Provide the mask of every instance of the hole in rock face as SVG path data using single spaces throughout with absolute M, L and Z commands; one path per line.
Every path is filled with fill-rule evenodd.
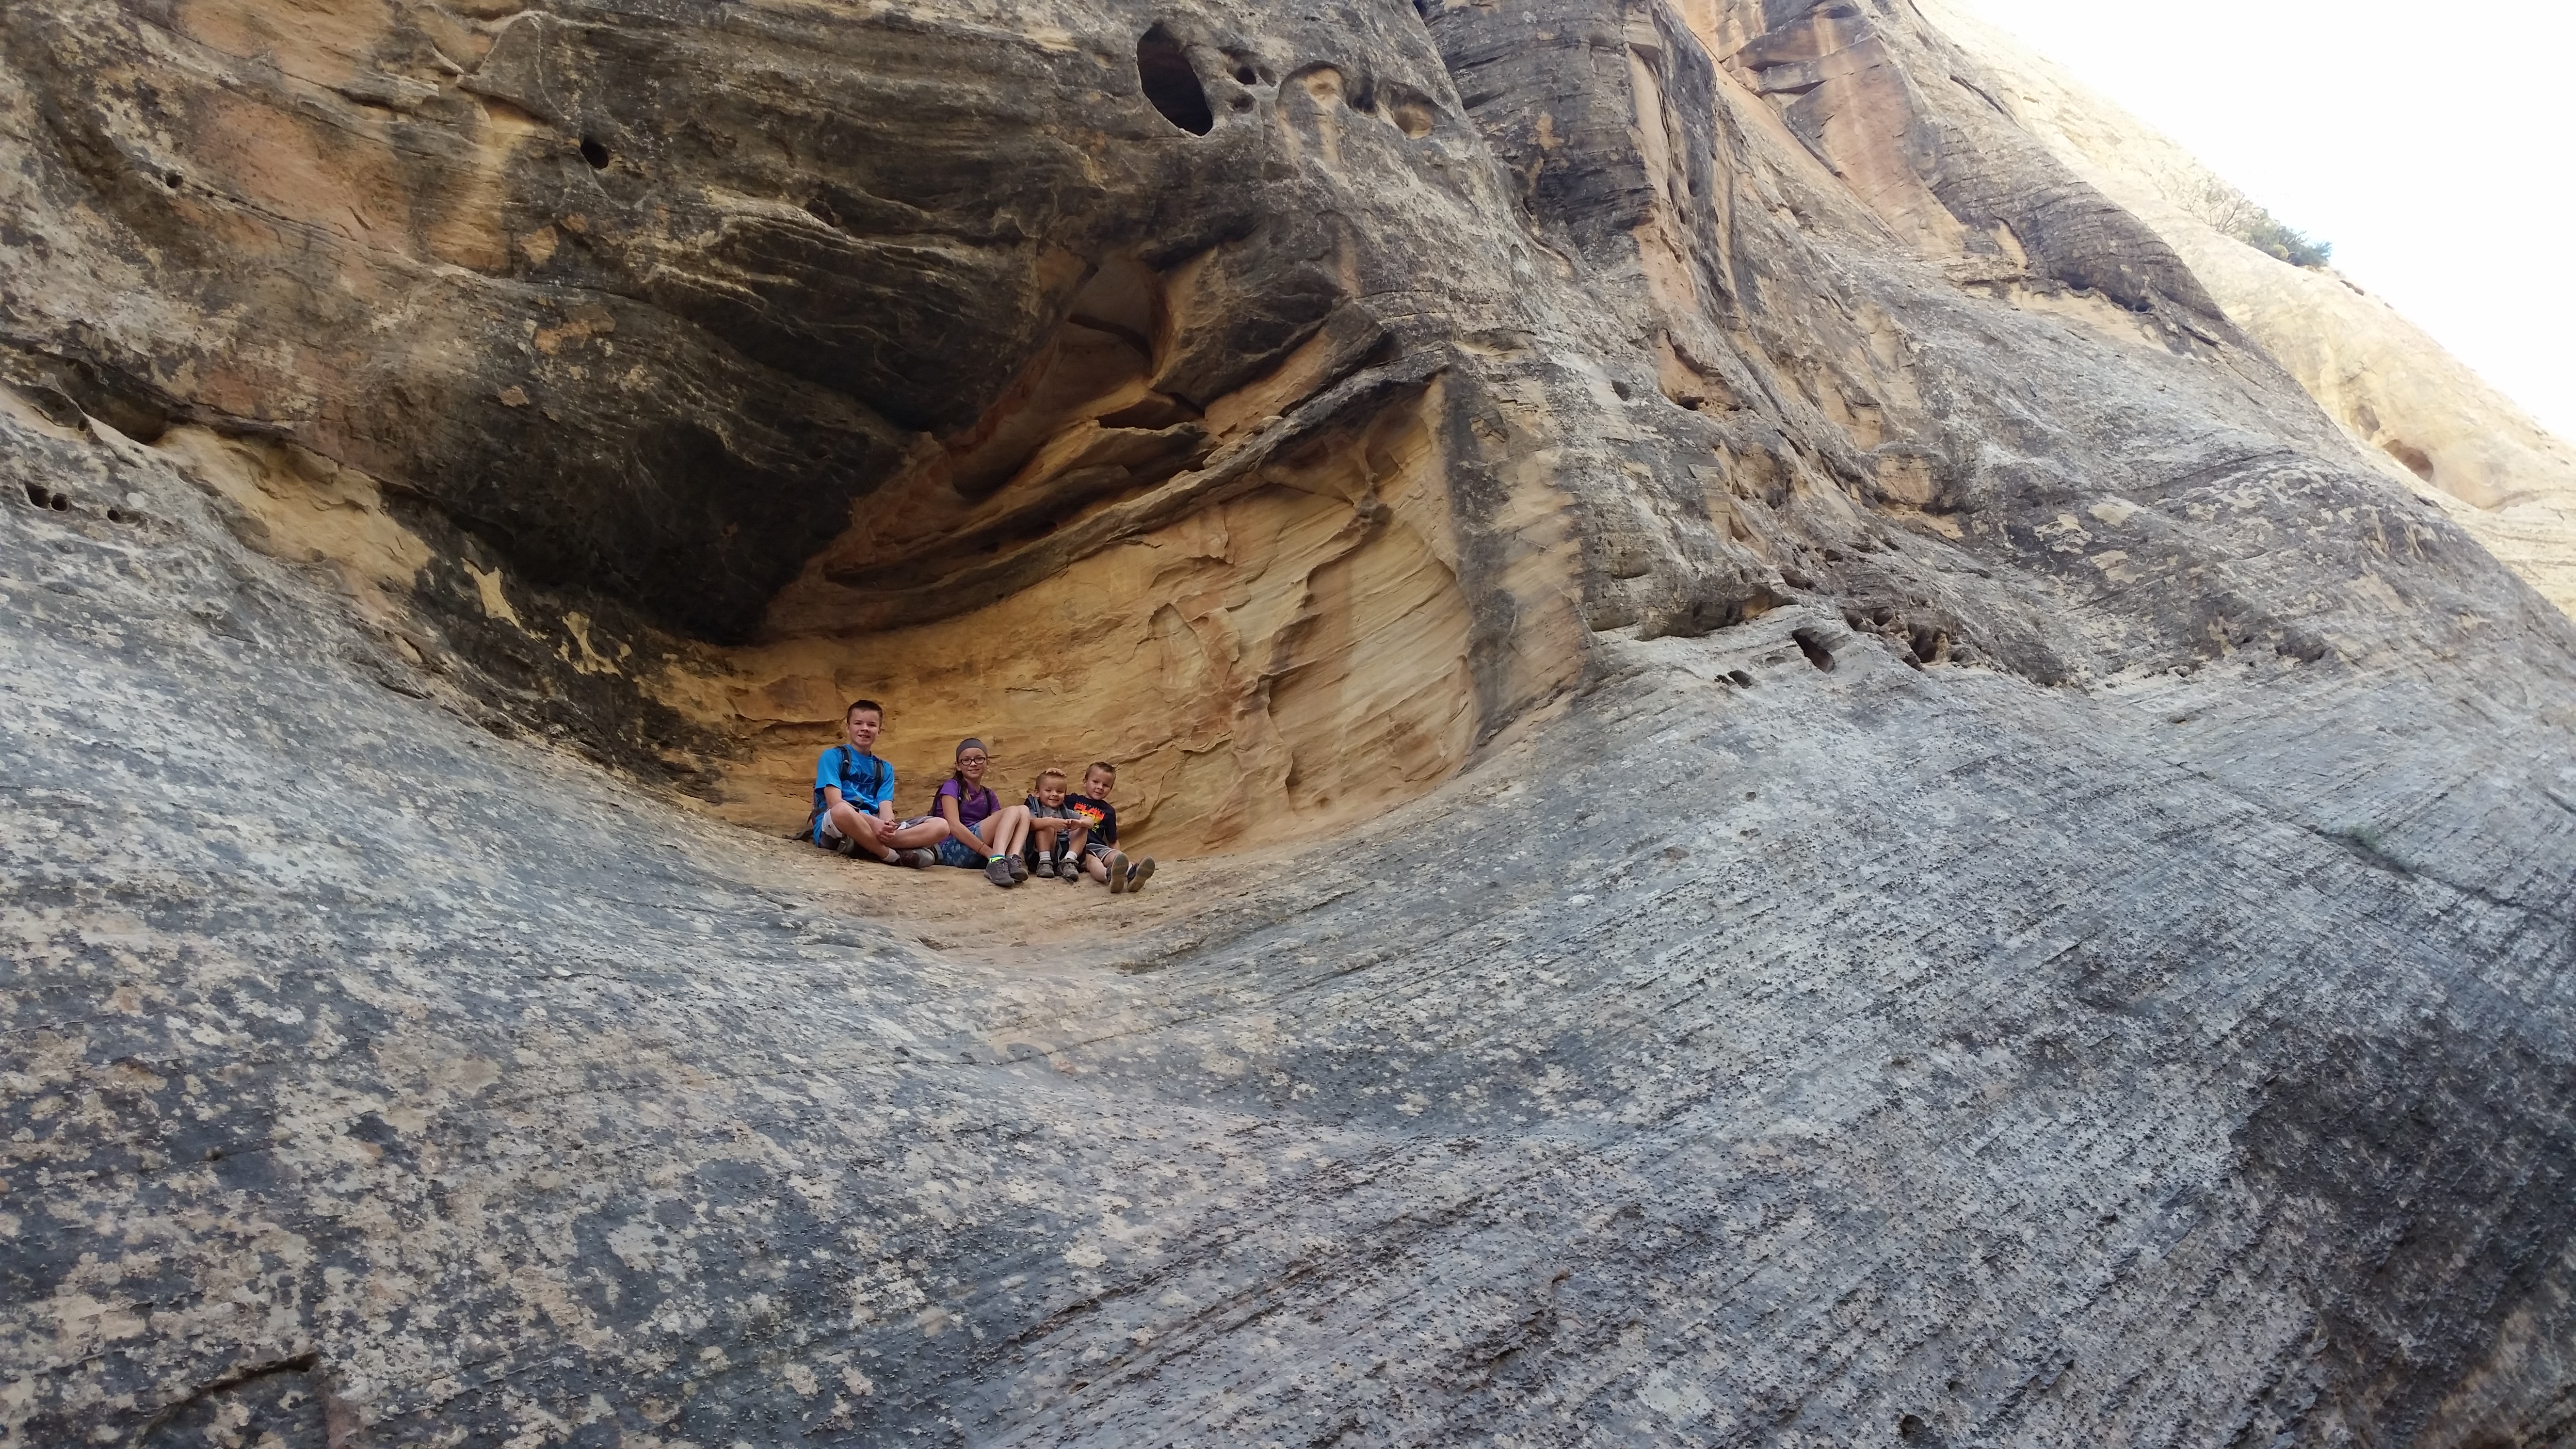
M 1735 684 L 1741 687 L 1751 687 L 1755 681 L 1753 676 L 1748 672 L 1740 668 L 1728 671 L 1726 677 Z M 1747 799 L 1753 798 L 1748 794 Z
M 1197 136 L 1210 133 L 1215 119 L 1199 77 L 1178 40 L 1159 24 L 1150 29 L 1138 42 L 1137 61 L 1142 90 L 1157 111 L 1174 125 Z
M 1258 83 L 1258 74 L 1254 67 L 1247 64 L 1238 64 L 1233 71 L 1233 78 L 1240 84 L 1248 87 Z
M 49 504 L 50 510 L 59 512 L 68 511 L 70 507 L 70 499 L 65 493 L 55 492 L 50 497 Z
M 594 137 L 584 137 L 579 144 L 580 153 L 586 162 L 595 170 L 604 170 L 610 165 L 611 157 L 608 148 Z
M 1427 23 L 1433 17 L 1435 6 L 1435 0 L 1413 0 L 1413 7 L 1419 17 Z
M 127 515 L 119 508 L 109 508 L 106 513 L 107 520 L 112 523 L 123 524 L 127 519 Z
M 1819 671 L 1830 672 L 1835 668 L 1834 656 L 1812 630 L 1802 629 L 1793 632 L 1793 639 L 1810 663 Z
M 183 178 L 180 173 L 174 170 L 165 173 L 161 179 L 167 188 L 175 190 L 180 189 L 183 183 Z
M 42 508 L 48 506 L 48 493 L 39 485 L 31 483 L 25 486 L 25 491 L 31 505 Z

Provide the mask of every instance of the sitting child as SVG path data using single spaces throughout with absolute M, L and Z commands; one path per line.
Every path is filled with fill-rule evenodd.
M 1081 869 L 1107 884 L 1112 894 L 1141 891 L 1155 869 L 1155 861 L 1149 855 L 1132 863 L 1116 848 L 1117 832 L 1116 810 L 1107 799 L 1114 788 L 1116 767 L 1104 762 L 1095 762 L 1086 769 L 1083 794 L 1067 796 L 1065 803 L 1078 827 L 1073 833 L 1073 849 L 1081 863 Z
M 982 740 L 969 737 L 958 745 L 952 777 L 941 785 L 935 802 L 947 837 L 936 845 L 938 863 L 964 868 L 982 868 L 989 881 L 1007 889 L 1025 879 L 1028 871 L 1018 856 L 1030 833 L 1030 812 L 1022 805 L 1001 806 L 994 792 L 982 783 L 991 761 Z
M 806 836 L 816 845 L 845 855 L 870 857 L 888 863 L 924 867 L 932 863 L 932 852 L 925 848 L 944 834 L 921 820 L 896 824 L 892 810 L 895 775 L 891 765 L 871 752 L 882 728 L 883 708 L 873 700 L 854 701 L 845 711 L 846 744 L 825 750 L 819 760 Z
M 1070 882 L 1077 879 L 1079 853 L 1073 842 L 1079 828 L 1066 804 L 1068 779 L 1061 769 L 1047 768 L 1035 780 L 1024 804 L 1031 816 L 1031 839 L 1028 849 L 1036 876 L 1061 879 Z

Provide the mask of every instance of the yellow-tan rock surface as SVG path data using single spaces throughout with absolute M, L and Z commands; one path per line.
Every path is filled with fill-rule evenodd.
M 745 736 L 748 756 L 725 767 L 724 810 L 762 824 L 808 791 L 815 753 L 837 739 L 844 704 L 862 696 L 900 702 L 880 749 L 898 768 L 901 809 L 912 810 L 947 773 L 953 743 L 968 733 L 985 738 L 1012 793 L 1049 765 L 1078 776 L 1093 758 L 1118 763 L 1123 830 L 1159 849 L 1196 853 L 1296 837 L 1368 816 L 1447 777 L 1475 743 L 1474 684 L 1464 671 L 1469 621 L 1457 580 L 1436 443 L 1417 415 L 1396 413 L 1365 436 L 1281 466 L 1257 489 L 1073 562 L 1050 580 L 964 614 L 927 623 L 862 630 L 829 627 L 726 654 L 724 675 L 672 671 L 650 685 L 687 711 Z

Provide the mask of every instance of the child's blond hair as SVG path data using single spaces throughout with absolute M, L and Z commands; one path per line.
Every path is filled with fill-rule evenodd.
M 1048 779 L 1053 778 L 1061 780 L 1067 778 L 1066 773 L 1059 768 L 1049 767 L 1040 772 L 1033 781 L 1029 793 L 1033 795 L 1040 793 Z

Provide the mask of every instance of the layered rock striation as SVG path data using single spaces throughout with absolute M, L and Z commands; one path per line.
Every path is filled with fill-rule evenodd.
M 0 474 L 6 776 L 0 1037 L 0 1421 L 13 1442 L 298 1443 L 2554 1443 L 2571 1433 L 2576 624 L 2486 549 L 2469 483 L 2447 508 L 2389 470 L 2265 313 L 2043 112 L 1910 6 L 1770 0 L 932 5 L 73 2 L 0 12 Z M 909 795 L 971 729 L 1013 769 L 1114 758 L 1138 840 L 1191 855 L 1138 903 L 873 873 L 777 841 L 844 699 L 885 697 Z

